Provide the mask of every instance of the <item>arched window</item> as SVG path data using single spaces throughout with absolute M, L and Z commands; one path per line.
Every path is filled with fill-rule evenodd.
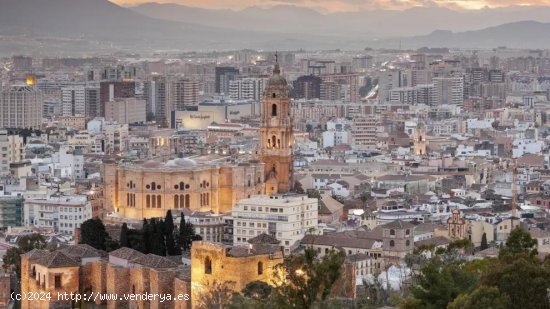
M 248 187 L 251 187 L 251 178 L 252 177 L 248 176 Z
M 156 183 L 154 182 L 152 182 L 151 186 L 151 190 L 156 190 Z
M 182 182 L 179 183 L 179 188 L 180 190 L 184 190 L 185 188 L 184 183 Z
M 390 244 L 389 242 L 390 247 L 394 247 L 395 245 L 395 244 L 394 240 L 390 240 Z
M 276 136 L 274 135 L 272 136 L 272 140 L 271 144 L 272 142 L 272 147 L 275 148 L 276 148 Z
M 272 116 L 277 116 L 277 106 L 276 104 L 272 104 Z
M 151 207 L 151 202 L 150 195 L 146 195 L 146 207 L 149 208 Z
M 135 285 L 132 285 L 132 294 L 136 294 L 136 290 Z
M 407 247 L 410 246 L 410 240 L 406 240 L 406 245 Z
M 176 193 L 176 195 L 174 195 L 174 208 L 177 209 L 179 208 L 179 197 Z
M 34 265 L 33 264 L 32 271 L 32 277 L 35 278 L 36 278 L 36 269 Z
M 156 200 L 155 195 L 153 195 L 151 196 L 152 202 L 151 208 L 152 206 L 152 208 L 156 208 Z
M 260 260 L 260 262 L 258 262 L 258 270 L 257 268 L 258 275 L 262 275 L 263 273 L 263 264 Z
M 191 195 L 187 194 L 185 196 L 185 204 L 184 204 L 186 208 L 190 208 L 190 196 Z
M 272 98 L 276 98 L 276 94 L 274 93 L 272 93 Z
M 395 234 L 395 230 L 394 229 L 390 229 L 390 235 L 394 236 Z
M 210 258 L 208 257 L 206 257 L 204 263 L 204 273 L 207 274 L 212 274 L 212 262 Z
M 161 208 L 161 195 L 157 195 L 157 208 Z
M 182 208 L 187 207 L 186 203 L 185 202 L 184 196 L 182 193 L 179 197 L 180 201 L 180 207 Z
M 408 237 L 410 235 L 410 231 L 408 228 L 405 233 Z

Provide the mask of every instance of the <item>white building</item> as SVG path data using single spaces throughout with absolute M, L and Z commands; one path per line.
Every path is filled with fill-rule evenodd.
M 544 148 L 544 143 L 545 142 L 541 141 L 522 139 L 518 139 L 513 141 L 513 145 L 512 156 L 513 158 L 517 158 L 522 156 L 525 154 L 537 154 L 541 153 L 543 148 Z
M 300 241 L 308 232 L 316 230 L 318 222 L 318 200 L 314 198 L 308 198 L 307 195 L 291 194 L 281 194 L 272 196 L 256 195 L 238 202 L 232 210 L 232 216 L 234 220 L 233 231 L 233 241 L 234 245 L 240 245 L 247 244 L 247 240 L 262 234 L 267 234 L 272 236 L 280 241 L 285 250 L 285 254 L 289 254 L 292 250 L 298 246 Z
M 234 100 L 251 100 L 260 101 L 266 84 L 267 78 L 252 78 L 242 78 L 229 81 L 229 97 Z
M 48 227 L 53 228 L 55 232 L 73 235 L 75 228 L 79 227 L 85 221 L 92 218 L 92 209 L 91 204 L 85 195 L 73 195 L 71 196 L 51 196 L 45 199 L 26 199 L 24 203 L 24 218 L 23 222 L 24 226 Z
M 146 104 L 145 100 L 141 100 L 134 98 L 116 98 L 113 100 L 105 103 L 105 118 L 107 121 L 116 122 L 120 124 L 145 123 L 146 121 Z
M 189 216 L 186 216 L 186 221 L 190 222 L 193 226 L 196 234 L 201 236 L 203 241 L 221 243 L 223 240 L 225 225 L 225 220 L 224 215 L 220 214 L 215 214 L 211 212 L 195 212 Z
M 349 132 L 345 130 L 347 123 L 341 119 L 336 120 L 331 120 L 326 123 L 327 127 L 326 131 L 322 133 L 322 144 L 323 148 L 329 147 L 333 147 L 337 145 L 344 144 L 349 144 Z

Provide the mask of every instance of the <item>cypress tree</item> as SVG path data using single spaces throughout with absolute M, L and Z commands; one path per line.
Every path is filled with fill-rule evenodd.
M 131 248 L 131 247 L 128 240 L 128 228 L 126 223 L 123 223 L 120 234 L 120 246 L 122 247 L 126 247 Z
M 178 254 L 178 251 L 175 243 L 174 236 L 174 224 L 172 214 L 170 210 L 168 210 L 166 214 L 165 220 L 164 223 L 164 233 L 166 245 L 166 251 L 168 255 L 174 255 Z

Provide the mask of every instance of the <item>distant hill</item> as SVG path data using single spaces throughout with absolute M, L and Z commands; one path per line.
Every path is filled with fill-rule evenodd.
M 361 49 L 368 47 L 413 48 L 422 47 L 485 47 L 490 48 L 505 45 L 511 47 L 538 48 L 550 47 L 550 24 L 541 22 L 521 21 L 475 30 L 454 29 L 451 25 L 461 25 L 467 28 L 479 22 L 480 17 L 493 16 L 498 12 L 504 15 L 493 20 L 484 20 L 485 24 L 510 18 L 510 12 L 516 12 L 515 19 L 529 13 L 535 18 L 550 18 L 550 9 L 541 7 L 539 13 L 532 8 L 512 8 L 499 10 L 483 10 L 470 13 L 438 8 L 418 8 L 402 11 L 382 11 L 324 14 L 314 10 L 285 5 L 266 8 L 252 7 L 240 11 L 203 9 L 177 5 L 146 4 L 131 8 L 122 7 L 106 0 L 0 0 L 0 54 L 35 51 L 43 52 L 70 53 L 119 50 L 152 52 L 158 50 L 227 50 L 248 48 L 272 50 L 314 49 Z M 435 26 L 448 25 L 453 32 L 441 28 Z
M 543 23 L 532 21 L 522 21 L 500 25 L 480 30 L 454 33 L 449 31 L 435 31 L 428 35 L 405 38 L 401 39 L 402 46 L 408 48 L 416 48 L 424 46 L 429 47 L 453 47 L 476 48 L 494 48 L 500 46 L 505 46 L 511 48 L 546 48 L 550 47 L 550 36 L 547 35 L 550 33 L 550 23 Z M 386 40 L 382 45 L 391 46 L 396 46 L 398 39 Z

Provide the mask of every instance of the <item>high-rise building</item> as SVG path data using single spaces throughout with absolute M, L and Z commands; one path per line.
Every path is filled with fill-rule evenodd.
M 462 105 L 464 101 L 464 85 L 462 76 L 452 76 L 450 77 L 437 77 L 433 78 L 434 89 L 433 96 L 433 104 L 438 105 Z
M 308 198 L 307 195 L 295 194 L 275 194 L 271 196 L 261 195 L 257 195 L 239 201 L 232 210 L 233 224 L 233 245 L 240 245 L 247 244 L 248 240 L 262 234 L 266 234 L 280 241 L 284 249 L 285 254 L 288 254 L 298 246 L 300 241 L 311 230 L 317 229 L 318 217 L 318 207 L 319 201 L 315 198 Z
M 229 88 L 229 97 L 234 100 L 251 100 L 260 101 L 266 84 L 266 78 L 239 78 L 234 80 L 230 81 Z
M 10 164 L 23 161 L 24 157 L 24 153 L 23 138 L 18 135 L 9 134 L 8 130 L 0 130 L 0 175 L 6 175 L 10 173 Z
M 232 67 L 215 67 L 215 89 L 216 93 L 220 93 L 229 94 L 229 87 L 230 81 L 235 80 L 239 73 L 239 69 Z
M 32 66 L 33 62 L 32 58 L 30 57 L 20 55 L 18 56 L 13 56 L 12 58 L 13 66 L 13 70 L 16 71 L 28 71 L 32 70 Z
M 85 112 L 86 120 L 90 120 L 100 116 L 100 87 L 90 86 L 85 88 Z
M 268 80 L 263 99 L 262 116 L 260 130 L 260 160 L 265 163 L 265 190 L 267 195 L 274 193 L 283 193 L 292 190 L 293 184 L 293 155 L 292 150 L 294 142 L 293 129 L 293 119 L 291 113 L 290 95 L 288 85 L 286 80 L 280 73 L 279 63 L 276 63 L 272 77 Z
M 293 82 L 293 98 L 298 99 L 312 99 L 317 98 L 317 99 L 321 98 L 321 87 L 322 79 L 316 76 L 311 75 L 307 76 L 302 76 Z
M 41 129 L 43 110 L 43 98 L 41 92 L 30 86 L 11 86 L 0 91 L 0 128 L 26 128 Z
M 360 150 L 373 150 L 377 148 L 379 127 L 381 127 L 380 120 L 375 116 L 368 116 L 364 117 L 356 117 L 353 119 L 352 130 L 352 148 Z
M 386 70 L 380 72 L 379 76 L 378 87 L 378 93 L 379 101 L 383 103 L 388 102 L 390 98 L 390 92 L 393 88 L 397 88 L 406 86 L 406 75 L 403 71 L 399 70 Z
M 172 84 L 170 88 L 170 105 L 174 110 L 179 111 L 184 110 L 186 106 L 190 106 L 198 104 L 199 97 L 198 99 L 199 90 L 199 82 L 194 80 L 186 79 L 180 78 L 182 79 L 177 79 L 171 82 Z
M 136 86 L 134 81 L 118 81 L 114 82 L 100 82 L 100 116 L 105 117 L 105 103 L 112 100 L 116 98 L 130 98 L 135 96 L 135 90 Z
M 146 108 L 147 113 L 151 113 L 154 115 L 154 119 L 160 126 L 169 126 L 168 120 L 170 119 L 171 109 L 169 102 L 169 99 L 171 84 L 165 76 L 153 76 L 151 79 L 144 83 L 144 96 L 147 103 Z
M 105 118 L 108 121 L 116 122 L 120 124 L 145 123 L 146 119 L 146 104 L 145 100 L 139 100 L 135 98 L 115 98 L 114 100 L 106 103 Z
M 86 93 L 84 85 L 77 85 L 69 87 L 62 88 L 62 104 L 63 116 L 71 116 L 80 115 L 84 116 L 86 113 Z
M 119 65 L 115 67 L 105 67 L 101 73 L 102 80 L 115 81 L 134 80 L 137 71 L 135 66 L 129 66 Z

